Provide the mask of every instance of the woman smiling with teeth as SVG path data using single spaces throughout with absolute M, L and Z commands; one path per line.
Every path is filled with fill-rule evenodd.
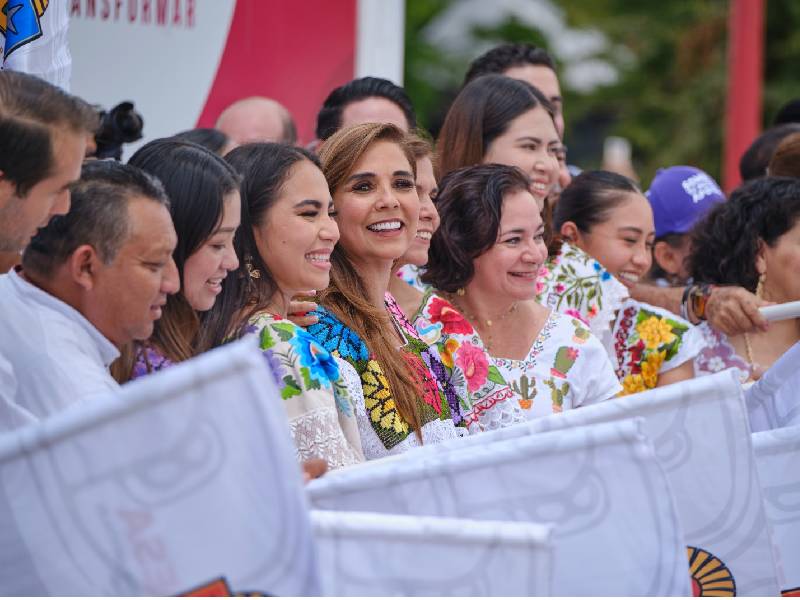
M 621 390 L 603 346 L 578 319 L 548 310 L 534 300 L 539 271 L 547 257 L 543 225 L 537 202 L 529 190 L 530 180 L 518 169 L 503 165 L 491 164 L 455 170 L 443 178 L 437 202 L 442 223 L 432 239 L 428 269 L 422 277 L 438 291 L 426 294 L 421 310 L 412 318 L 426 341 L 437 344 L 444 363 L 453 370 L 454 385 L 458 388 L 464 383 L 471 403 L 464 417 L 470 433 L 500 428 L 518 422 L 606 400 Z
M 630 180 L 618 174 L 602 171 L 589 171 L 581 174 L 563 191 L 553 217 L 553 225 L 565 242 L 557 255 L 551 258 L 546 266 L 548 274 L 539 293 L 549 298 L 573 302 L 579 314 L 586 312 L 586 305 L 600 306 L 603 301 L 615 308 L 615 321 L 609 337 L 604 340 L 617 368 L 617 374 L 627 394 L 694 377 L 692 359 L 702 347 L 701 334 L 685 320 L 663 309 L 629 299 L 618 306 L 593 285 L 597 282 L 581 279 L 577 274 L 587 270 L 586 254 L 591 258 L 597 280 L 619 281 L 625 286 L 634 286 L 650 270 L 655 230 L 652 211 L 646 198 Z M 576 248 L 582 252 L 579 256 L 574 252 Z
M 329 468 L 337 468 L 364 460 L 353 410 L 361 391 L 357 376 L 350 366 L 337 360 L 304 330 L 285 318 L 290 299 L 303 291 L 328 287 L 331 266 L 330 256 L 339 237 L 327 184 L 315 157 L 303 150 L 285 144 L 249 144 L 235 149 L 225 157 L 242 177 L 242 225 L 234 243 L 243 263 L 231 277 L 207 322 L 211 346 L 248 334 L 256 334 L 284 401 L 299 459 L 304 461 L 314 458 L 325 459 Z
M 202 339 L 201 316 L 214 305 L 228 272 L 239 266 L 232 240 L 240 222 L 239 177 L 224 160 L 201 146 L 173 139 L 157 139 L 143 146 L 131 157 L 129 164 L 138 167 L 161 180 L 170 198 L 170 211 L 178 238 L 178 244 L 173 254 L 180 276 L 180 291 L 169 297 L 161 318 L 155 323 L 153 335 L 147 342 L 123 350 L 121 359 L 111 368 L 115 376 L 121 382 L 165 368 L 194 356 L 205 348 Z
M 364 455 L 369 459 L 402 452 L 415 445 L 456 437 L 458 433 L 453 420 L 460 421 L 461 400 L 451 385 L 438 355 L 423 342 L 387 290 L 395 262 L 408 251 L 416 236 L 420 209 L 415 181 L 416 161 L 408 146 L 405 134 L 392 124 L 359 124 L 338 132 L 325 143 L 320 152 L 323 170 L 336 207 L 340 239 L 332 255 L 331 285 L 319 295 L 318 322 L 307 328 L 327 350 L 348 361 L 359 374 L 363 391 L 363 404 L 356 407 Z

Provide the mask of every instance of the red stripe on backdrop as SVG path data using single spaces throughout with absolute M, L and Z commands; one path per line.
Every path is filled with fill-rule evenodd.
M 300 2 L 280 0 L 237 0 L 225 49 L 203 110 L 197 123 L 197 127 L 211 127 L 222 110 L 236 99 L 257 95 L 273 98 L 285 105 L 291 112 L 297 125 L 299 140 L 307 142 L 313 139 L 317 111 L 330 90 L 353 78 L 355 55 L 356 23 L 356 0 L 304 0 Z
M 741 183 L 739 164 L 740 158 L 761 130 L 762 75 L 763 67 L 764 20 L 765 4 L 764 0 L 731 0 L 729 11 L 728 70 L 727 103 L 725 121 L 725 137 L 723 183 L 726 194 L 730 194 L 733 189 Z

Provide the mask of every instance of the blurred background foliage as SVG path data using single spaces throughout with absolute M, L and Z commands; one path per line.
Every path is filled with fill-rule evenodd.
M 432 26 L 446 18 L 457 3 L 470 0 L 407 0 L 405 85 L 417 109 L 421 124 L 436 134 L 471 60 L 490 46 L 504 41 L 533 43 L 549 49 L 559 63 L 570 161 L 584 168 L 597 168 L 601 165 L 603 141 L 609 134 L 627 138 L 632 144 L 634 165 L 645 188 L 659 167 L 686 163 L 704 169 L 720 182 L 726 86 L 728 2 L 724 0 L 665 0 L 661 2 L 631 2 L 627 0 L 510 0 L 497 4 L 498 9 L 525 4 L 540 6 L 543 2 L 554 7 L 570 30 L 599 30 L 608 42 L 592 56 L 614 66 L 617 80 L 586 91 L 565 81 L 563 60 L 548 42 L 552 35 L 512 12 L 500 22 L 470 25 L 464 34 L 471 37 L 460 51 L 443 48 L 431 33 Z M 800 97 L 800 79 L 795 71 L 800 57 L 800 3 L 795 0 L 768 0 L 766 17 L 763 112 L 763 126 L 767 128 L 779 107 L 791 98 Z

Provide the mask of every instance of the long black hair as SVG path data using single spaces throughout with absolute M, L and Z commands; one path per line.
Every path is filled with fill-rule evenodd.
M 173 256 L 179 271 L 182 291 L 184 286 L 184 267 L 187 259 L 199 249 L 213 234 L 219 226 L 223 216 L 225 196 L 238 189 L 240 179 L 232 167 L 220 157 L 203 147 L 193 143 L 165 138 L 152 141 L 140 148 L 130 159 L 128 164 L 136 166 L 161 180 L 170 200 L 170 210 L 178 240 Z M 195 340 L 199 324 L 198 316 L 181 291 L 168 297 L 162 316 L 156 323 L 150 342 L 171 360 L 176 361 L 188 359 L 198 351 Z
M 209 347 L 218 346 L 230 337 L 237 337 L 244 333 L 248 318 L 268 304 L 278 289 L 275 281 L 259 251 L 253 229 L 263 223 L 278 197 L 294 166 L 305 159 L 319 168 L 319 161 L 316 156 L 301 148 L 283 143 L 254 143 L 241 146 L 228 153 L 225 158 L 241 177 L 240 191 L 242 204 L 241 224 L 234 238 L 234 246 L 240 261 L 238 269 L 230 274 L 223 283 L 223 289 L 214 306 L 204 317 L 202 346 Z M 249 312 L 241 312 L 248 306 L 252 307 Z M 258 277 L 251 276 L 257 270 Z

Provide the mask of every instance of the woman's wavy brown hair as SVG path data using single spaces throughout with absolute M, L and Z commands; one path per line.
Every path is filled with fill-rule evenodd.
M 392 342 L 394 335 L 393 324 L 386 310 L 374 306 L 369 302 L 366 284 L 351 261 L 344 246 L 339 241 L 331 256 L 332 267 L 329 287 L 319 294 L 319 302 L 362 339 L 383 370 L 387 379 L 399 413 L 421 440 L 419 411 L 417 405 L 422 389 L 417 375 L 407 362 L 402 360 Z M 335 204 L 337 193 L 342 187 L 358 162 L 374 143 L 382 141 L 393 143 L 400 147 L 408 160 L 412 172 L 416 178 L 416 160 L 406 134 L 394 125 L 368 123 L 353 126 L 337 132 L 322 146 L 319 155 L 323 171 Z

